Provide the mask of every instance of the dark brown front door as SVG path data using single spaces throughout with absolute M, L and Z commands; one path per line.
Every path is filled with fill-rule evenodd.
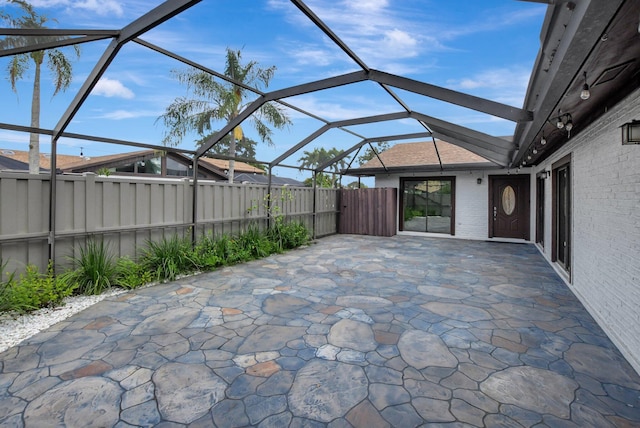
M 495 237 L 529 239 L 529 231 L 530 227 L 529 218 L 529 176 L 523 175 L 517 175 L 515 176 L 490 176 L 489 233 L 489 237 Z

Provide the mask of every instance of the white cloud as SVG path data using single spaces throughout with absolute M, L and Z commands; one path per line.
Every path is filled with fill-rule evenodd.
M 350 101 L 344 103 L 319 100 L 316 96 L 310 95 L 302 95 L 290 100 L 291 104 L 304 110 L 330 121 L 334 121 L 362 117 L 366 117 L 380 114 L 384 112 L 388 112 L 390 108 L 388 105 L 372 104 L 370 99 L 353 97 L 348 100 Z M 308 116 L 293 111 L 290 115 L 294 118 L 308 118 Z
M 116 97 L 120 98 L 131 99 L 135 97 L 134 93 L 130 89 L 125 86 L 118 80 L 110 79 L 103 76 L 98 82 L 94 88 L 92 92 L 93 95 L 99 95 L 107 97 Z
M 494 100 L 512 105 L 522 105 L 530 77 L 530 71 L 524 67 L 515 67 L 513 68 L 504 68 L 484 70 L 472 76 L 465 77 L 457 80 L 448 80 L 447 83 L 450 88 L 467 92 L 482 93 L 489 89 Z
M 396 52 L 396 57 L 413 57 L 417 55 L 418 40 L 406 32 L 398 29 L 394 29 L 385 32 L 383 42 L 384 50 L 388 52 Z
M 146 110 L 124 110 L 116 110 L 111 112 L 105 113 L 96 117 L 100 119 L 119 120 L 146 117 L 157 117 L 161 115 L 158 111 Z
M 328 66 L 335 61 L 335 55 L 331 52 L 322 48 L 310 47 L 308 48 L 302 48 L 293 52 L 292 54 L 296 61 L 299 65 Z
M 119 1 L 113 0 L 83 0 L 79 1 L 69 0 L 34 0 L 30 2 L 36 8 L 41 7 L 45 8 L 59 6 L 66 7 L 70 9 L 82 9 L 102 15 L 110 15 L 123 16 L 123 9 Z
M 0 130 L 0 144 L 5 143 L 20 143 L 29 144 L 29 133 L 21 133 L 17 132 Z

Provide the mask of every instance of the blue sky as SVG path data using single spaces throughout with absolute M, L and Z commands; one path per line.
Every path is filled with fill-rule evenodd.
M 309 0 L 307 4 L 369 67 L 482 97 L 518 107 L 522 105 L 530 73 L 539 48 L 539 35 L 546 8 L 543 4 L 510 0 Z M 288 0 L 205 0 L 140 37 L 215 70 L 224 71 L 225 48 L 241 49 L 245 60 L 255 60 L 265 67 L 275 65 L 277 70 L 268 91 L 359 70 L 357 66 Z M 185 95 L 185 89 L 176 82 L 170 72 L 186 66 L 131 42 L 124 47 L 73 120 L 66 131 L 159 145 L 165 128 L 156 120 L 176 97 Z M 37 11 L 57 20 L 51 27 L 119 29 L 162 2 L 149 0 L 33 0 Z M 290 103 L 330 121 L 401 111 L 401 107 L 374 82 L 365 82 L 287 99 Z M 493 135 L 511 135 L 515 127 L 514 123 L 397 89 L 398 93 L 413 110 Z M 53 128 L 107 45 L 107 41 L 82 44 L 82 56 L 74 64 L 74 81 L 67 92 L 52 97 L 51 80 L 46 70 L 43 75 L 41 128 Z M 32 73 L 28 73 L 15 94 L 6 78 L 0 79 L 0 122 L 29 125 Z M 269 161 L 317 130 L 324 123 L 291 111 L 292 127 L 274 132 L 274 146 L 258 145 L 257 159 Z M 61 138 L 58 148 L 59 153 L 80 155 L 80 146 L 86 156 L 98 156 L 137 149 Z M 402 120 L 349 128 L 366 137 L 419 132 L 424 130 L 412 120 Z M 318 147 L 346 149 L 359 142 L 358 138 L 339 130 L 331 130 L 307 147 L 306 151 Z M 0 130 L 0 148 L 27 150 L 28 135 Z M 193 149 L 196 135 L 185 138 L 181 147 Z M 43 135 L 41 143 L 43 153 L 50 150 L 49 139 Z M 283 170 L 277 174 L 305 178 L 300 173 Z M 285 164 L 296 164 L 301 152 L 286 159 Z M 0 58 L 0 69 L 6 77 L 7 58 Z M 248 123 L 244 128 L 248 137 L 258 138 Z M 0 7 L 7 10 L 7 3 L 0 0 Z

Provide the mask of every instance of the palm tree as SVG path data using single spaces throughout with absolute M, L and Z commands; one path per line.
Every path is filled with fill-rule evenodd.
M 179 144 L 187 133 L 196 131 L 202 138 L 208 134 L 216 121 L 230 121 L 247 107 L 249 91 L 244 88 L 225 81 L 220 83 L 210 74 L 196 68 L 172 72 L 179 82 L 187 86 L 188 95 L 195 97 L 178 97 L 167 107 L 164 114 L 159 117 L 168 129 L 163 139 L 163 144 L 175 146 Z M 264 69 L 259 67 L 257 62 L 251 61 L 245 65 L 241 64 L 241 51 L 234 51 L 227 47 L 226 63 L 224 75 L 245 85 L 262 89 L 268 86 L 276 70 L 275 66 Z M 268 125 L 280 129 L 291 123 L 284 110 L 274 103 L 265 103 L 252 115 L 251 120 L 256 131 L 263 142 L 273 145 L 271 138 L 272 132 Z M 230 133 L 229 156 L 236 157 L 236 143 L 244 139 L 244 132 L 240 125 Z M 233 182 L 234 170 L 234 160 L 229 160 L 228 182 Z
M 72 81 L 72 64 L 62 51 L 58 49 L 50 49 L 45 51 L 37 51 L 14 55 L 9 62 L 8 69 L 9 78 L 13 91 L 17 93 L 16 82 L 23 78 L 31 62 L 35 65 L 31 110 L 31 127 L 39 128 L 40 121 L 41 67 L 45 60 L 53 76 L 54 84 L 54 96 L 59 92 L 67 89 Z M 22 16 L 14 18 L 5 12 L 0 11 L 0 19 L 6 22 L 10 27 L 28 29 L 39 29 L 46 28 L 45 23 L 50 21 L 46 16 L 37 14 L 29 3 L 22 0 L 8 0 L 8 3 L 17 5 L 23 12 Z M 0 49 L 6 49 L 22 47 L 54 41 L 67 39 L 67 36 L 11 36 L 0 40 Z M 39 134 L 31 132 L 29 147 L 29 173 L 34 174 L 39 174 Z M 80 48 L 75 44 L 73 47 L 76 57 L 80 57 Z
M 333 159 L 342 153 L 338 148 L 332 148 L 328 150 L 324 148 L 316 148 L 312 151 L 304 151 L 302 156 L 298 161 L 300 164 L 300 169 L 305 168 L 315 168 Z M 332 172 L 332 176 L 330 180 L 325 180 L 324 176 L 320 175 L 319 182 L 324 183 L 321 187 L 325 187 L 324 184 L 330 184 L 326 187 L 334 187 L 337 181 L 335 176 L 343 169 L 347 166 L 345 159 L 341 159 L 331 165 L 330 168 Z

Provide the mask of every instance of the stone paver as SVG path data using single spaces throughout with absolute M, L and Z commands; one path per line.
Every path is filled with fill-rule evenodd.
M 533 246 L 403 236 L 383 238 L 342 235 L 324 238 L 310 246 L 281 255 L 127 293 L 107 299 L 0 354 L 0 427 L 119 427 L 142 426 L 173 427 L 394 427 L 443 426 L 490 427 L 537 426 L 640 427 L 640 378 Z

